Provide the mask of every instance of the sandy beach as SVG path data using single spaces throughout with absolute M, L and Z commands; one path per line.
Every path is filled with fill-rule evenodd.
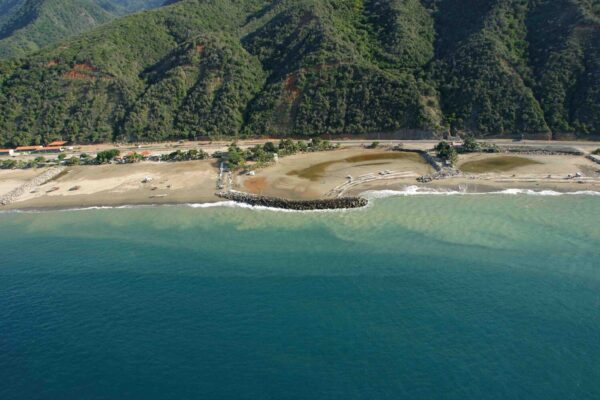
M 77 208 L 81 207 L 162 204 L 199 203 L 219 201 L 215 195 L 218 170 L 213 160 L 172 163 L 161 163 L 147 162 L 124 165 L 79 166 L 68 168 L 56 178 L 40 186 L 36 192 L 23 195 L 19 200 L 5 208 L 14 209 Z M 21 170 L 1 171 L 0 190 L 7 192 L 16 186 L 23 183 L 26 177 L 41 173 L 43 169 Z
M 257 170 L 253 176 L 237 173 L 233 174 L 233 189 L 250 193 L 298 200 L 327 198 L 356 195 L 373 190 L 404 190 L 410 186 L 439 190 L 458 190 L 470 192 L 485 192 L 515 189 L 552 190 L 562 192 L 587 191 L 600 191 L 600 165 L 582 156 L 560 155 L 483 154 L 479 153 L 460 155 L 457 166 L 463 172 L 460 176 L 418 184 L 417 178 L 435 171 L 418 153 L 392 151 L 388 148 L 369 149 L 355 145 L 328 152 L 302 153 L 282 158 L 267 167 Z M 23 195 L 2 209 L 56 209 L 104 206 L 197 203 L 220 202 L 216 195 L 219 170 L 216 160 L 205 160 L 171 163 L 143 162 L 135 164 L 67 167 L 54 179 Z M 45 168 L 20 170 L 0 170 L 0 196 L 7 193 L 44 172 Z M 581 173 L 580 177 L 567 179 L 577 173 Z

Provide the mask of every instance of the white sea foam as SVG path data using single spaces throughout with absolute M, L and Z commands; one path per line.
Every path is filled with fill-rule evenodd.
M 508 189 L 501 191 L 492 193 L 497 194 L 520 195 L 548 196 L 578 195 L 600 196 L 600 192 L 596 191 L 586 191 L 564 192 L 559 192 L 551 190 L 545 190 L 537 191 L 530 189 Z
M 445 196 L 502 195 L 519 196 L 517 195 L 536 196 L 565 196 L 569 195 L 588 196 L 600 196 L 600 192 L 596 191 L 585 191 L 561 192 L 550 190 L 544 190 L 536 191 L 532 189 L 518 189 L 516 188 L 490 192 L 472 192 L 443 189 L 438 189 L 426 188 L 414 185 L 405 187 L 403 190 L 376 190 L 363 192 L 361 195 L 370 200 L 367 207 L 355 209 L 300 210 L 292 210 L 261 206 L 257 206 L 231 201 L 224 201 L 208 203 L 162 204 L 129 205 L 111 206 L 96 206 L 71 208 L 51 210 L 44 209 L 38 210 L 21 210 L 17 209 L 7 210 L 0 210 L 0 214 L 23 213 L 63 212 L 131 209 L 161 207 L 187 207 L 195 209 L 224 208 L 239 208 L 257 211 L 262 211 L 292 213 L 337 213 L 351 211 L 359 211 L 372 206 L 374 200 L 390 197 L 427 196 Z
M 435 195 L 451 196 L 454 195 L 520 195 L 543 196 L 560 196 L 569 195 L 592 196 L 600 196 L 600 192 L 596 191 L 587 191 L 561 192 L 550 190 L 544 190 L 536 191 L 532 189 L 519 189 L 515 188 L 489 192 L 474 192 L 460 191 L 445 189 L 437 189 L 425 188 L 417 186 L 408 186 L 402 190 L 377 190 L 364 192 L 363 195 L 370 200 L 389 197 Z
M 312 210 L 297 210 L 277 208 L 273 207 L 259 206 L 246 204 L 233 201 L 222 201 L 224 202 L 208 203 L 192 203 L 184 204 L 184 206 L 201 209 L 212 208 L 224 207 L 229 208 L 240 208 L 253 210 L 260 211 L 281 212 L 288 213 L 321 213 L 342 212 L 350 210 L 348 209 L 334 209 Z

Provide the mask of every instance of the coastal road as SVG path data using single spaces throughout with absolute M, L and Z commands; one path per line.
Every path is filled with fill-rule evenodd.
M 137 144 L 113 144 L 75 145 L 72 150 L 66 150 L 67 156 L 79 156 L 85 154 L 94 155 L 101 151 L 116 148 L 122 153 L 133 152 L 149 152 L 153 154 L 164 154 L 179 150 L 185 151 L 192 149 L 200 148 L 207 152 L 212 153 L 219 151 L 225 151 L 232 140 L 222 140 L 220 141 L 187 141 Z M 509 139 L 491 139 L 482 141 L 498 145 L 499 147 L 510 146 L 518 146 L 545 147 L 549 149 L 557 149 L 563 147 L 573 147 L 585 153 L 590 153 L 600 147 L 600 142 L 580 141 L 553 141 L 531 140 L 516 141 Z M 386 140 L 377 140 L 381 146 L 390 146 L 401 145 L 405 148 L 423 150 L 432 149 L 440 140 Z M 374 140 L 356 139 L 331 140 L 343 147 L 369 146 Z M 263 139 L 237 140 L 238 145 L 243 148 L 247 148 L 263 144 L 270 141 L 278 143 L 279 139 L 267 138 Z M 9 158 L 25 160 L 34 159 L 41 154 L 25 154 L 14 157 L 2 156 L 0 160 Z M 44 155 L 47 158 L 55 158 L 54 154 Z

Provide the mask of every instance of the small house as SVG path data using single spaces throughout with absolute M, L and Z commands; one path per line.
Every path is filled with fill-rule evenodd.
M 13 156 L 14 154 L 14 150 L 12 149 L 0 149 L 0 156 Z

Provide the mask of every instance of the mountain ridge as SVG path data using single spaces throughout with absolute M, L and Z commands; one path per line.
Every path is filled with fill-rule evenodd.
M 600 27 L 595 2 L 582 0 L 394 0 L 208 1 L 184 0 L 162 8 L 125 17 L 21 60 L 0 62 L 0 142 L 7 144 L 37 143 L 61 137 L 78 142 L 119 141 L 146 141 L 206 137 L 334 135 L 415 130 L 440 133 L 448 129 L 470 131 L 480 136 L 589 137 L 600 134 Z
M 81 33 L 126 14 L 162 5 L 163 0 L 47 0 L 0 0 L 0 44 L 0 58 L 22 57 L 45 46 L 52 44 L 69 37 Z

